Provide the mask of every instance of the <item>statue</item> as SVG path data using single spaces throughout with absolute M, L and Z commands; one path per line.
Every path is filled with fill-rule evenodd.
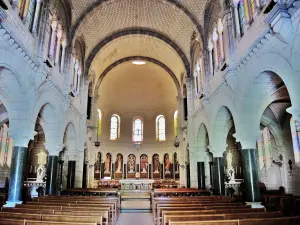
M 159 168 L 160 170 L 159 165 L 159 155 L 155 154 L 153 157 L 153 170 L 154 172 L 152 173 L 157 174 L 159 173 Z
M 109 152 L 108 154 L 107 152 L 106 157 L 104 164 L 104 174 L 110 174 L 110 170 L 111 160 L 111 156 Z
M 101 154 L 102 153 L 98 152 L 97 157 L 97 159 L 95 163 L 95 173 L 100 173 L 101 163 Z
M 38 158 L 37 176 L 37 177 L 36 181 L 39 182 L 44 182 L 44 178 L 46 174 L 46 170 L 45 166 L 47 163 L 47 155 L 45 151 L 41 149 L 39 153 L 37 154 Z
M 165 154 L 164 158 L 165 168 L 165 174 L 170 174 L 170 169 L 171 163 L 169 158 L 169 154 Z
M 135 173 L 135 156 L 132 154 L 131 153 L 128 157 L 128 173 Z
M 114 173 L 122 173 L 122 166 L 123 156 L 120 154 L 118 154 L 117 157 L 115 165 L 116 165 L 116 172 Z
M 141 163 L 140 161 L 141 165 L 141 173 L 148 173 L 148 159 L 147 155 L 143 154 L 141 157 Z
M 231 151 L 232 150 L 229 150 L 226 155 L 227 165 L 227 175 L 229 179 L 229 182 L 235 181 L 235 173 L 234 169 L 232 165 L 233 155 Z
M 179 173 L 179 163 L 177 157 L 177 153 L 174 153 L 174 159 L 175 169 L 175 173 Z

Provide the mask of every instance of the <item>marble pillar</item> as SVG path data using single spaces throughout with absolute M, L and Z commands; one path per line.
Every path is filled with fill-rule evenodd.
M 213 185 L 212 185 L 214 190 L 214 194 L 217 195 L 225 195 L 225 191 L 224 176 L 224 166 L 223 157 L 214 157 L 213 160 Z
M 258 177 L 258 169 L 257 164 L 256 149 L 243 149 L 242 152 L 243 168 L 244 182 L 246 194 L 246 201 L 249 202 L 259 202 L 260 200 L 259 180 Z
M 197 162 L 198 176 L 198 188 L 201 189 L 205 189 L 205 167 L 204 162 Z
M 58 161 L 58 156 L 49 156 L 48 159 L 47 170 L 46 174 L 47 172 L 46 190 L 46 194 L 49 195 L 54 195 L 56 194 L 57 184 L 57 179 Z
M 10 174 L 10 179 L 8 195 L 8 200 L 6 203 L 5 207 L 15 207 L 16 204 L 21 204 L 24 196 L 22 196 L 23 184 L 23 174 L 24 168 L 26 161 L 27 147 L 24 147 L 14 146 L 13 151 Z

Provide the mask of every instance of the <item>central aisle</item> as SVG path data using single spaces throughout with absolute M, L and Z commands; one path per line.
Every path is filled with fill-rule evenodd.
M 152 214 L 150 213 L 121 213 L 118 220 L 117 225 L 154 225 L 152 218 Z

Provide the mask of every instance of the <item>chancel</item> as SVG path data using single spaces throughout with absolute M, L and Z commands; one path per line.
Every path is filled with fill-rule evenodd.
M 266 225 L 300 224 L 300 58 L 300 0 L 69 0 L 0 0 L 0 224 L 26 224 L 73 225 L 86 224 L 127 225 L 131 224 L 156 225 L 187 224 Z

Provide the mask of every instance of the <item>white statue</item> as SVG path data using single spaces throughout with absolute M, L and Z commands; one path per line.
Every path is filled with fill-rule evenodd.
M 45 165 L 47 164 L 47 156 L 46 152 L 41 149 L 39 153 L 37 154 L 38 158 L 37 176 L 37 177 L 36 181 L 39 182 L 43 182 L 43 178 L 45 177 L 46 171 Z
M 234 182 L 235 180 L 235 173 L 234 169 L 232 165 L 233 155 L 231 151 L 232 150 L 229 150 L 226 156 L 227 164 L 227 175 L 229 178 L 229 182 Z
M 47 154 L 41 149 L 39 153 L 37 154 L 38 158 L 38 165 L 45 166 L 47 163 Z

